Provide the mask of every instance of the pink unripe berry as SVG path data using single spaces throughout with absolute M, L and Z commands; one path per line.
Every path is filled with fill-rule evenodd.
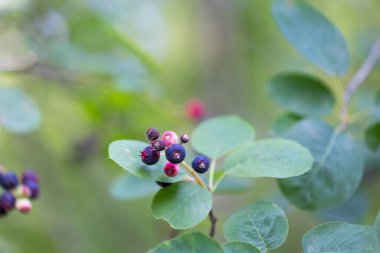
M 32 209 L 32 204 L 30 200 L 26 198 L 21 198 L 17 200 L 15 206 L 18 211 L 22 213 L 29 213 Z
M 175 144 L 179 141 L 177 140 L 179 139 L 177 134 L 173 131 L 165 131 L 162 135 L 162 139 L 165 143 L 166 147 L 171 146 L 169 145 Z
M 197 99 L 193 99 L 189 101 L 188 101 L 186 105 L 186 110 L 187 116 L 191 119 L 196 120 L 194 121 L 199 121 L 204 118 L 205 112 L 205 106 L 203 102 L 201 100 Z
M 32 194 L 30 188 L 28 186 L 24 185 L 19 185 L 15 192 L 17 196 L 26 197 L 24 198 L 29 198 L 31 195 Z
M 172 177 L 176 176 L 179 172 L 180 167 L 179 166 L 178 164 L 174 164 L 170 162 L 167 162 L 164 167 L 164 172 L 167 176 Z

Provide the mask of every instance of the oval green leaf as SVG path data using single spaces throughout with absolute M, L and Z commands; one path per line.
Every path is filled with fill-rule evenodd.
M 27 95 L 23 91 L 13 88 L 4 87 L 0 89 L 0 126 L 11 132 L 23 134 L 24 133 L 28 133 L 36 129 L 40 123 L 41 119 L 41 115 L 37 105 L 33 99 Z
M 115 162 L 128 172 L 138 177 L 139 177 L 156 181 L 167 182 L 175 182 L 180 181 L 184 178 L 185 174 L 183 170 L 175 177 L 169 177 L 165 175 L 163 170 L 164 164 L 166 160 L 162 155 L 160 160 L 157 164 L 148 166 L 141 161 L 140 155 L 140 151 L 144 149 L 148 144 L 140 141 L 132 140 L 118 140 L 113 142 L 109 146 L 109 157 Z
M 172 228 L 179 229 L 186 229 L 191 228 L 200 223 L 208 214 L 212 207 L 212 196 L 209 191 L 199 186 L 189 182 L 180 182 L 169 187 L 163 188 L 156 194 L 153 200 L 151 209 L 154 217 L 157 219 L 164 219 Z
M 252 126 L 247 122 L 236 116 L 220 116 L 204 121 L 196 128 L 192 134 L 192 145 L 197 152 L 204 154 L 212 159 L 216 159 L 225 155 L 240 146 L 254 139 L 255 135 L 255 132 Z
M 225 223 L 223 229 L 225 238 L 229 241 L 236 241 L 249 243 L 256 247 L 263 253 L 267 252 L 267 250 L 277 248 L 285 242 L 288 232 L 288 222 L 283 210 L 274 204 L 263 202 L 259 202 L 237 210 Z
M 302 118 L 303 117 L 293 114 L 289 113 L 285 113 L 287 114 L 282 115 L 275 119 L 275 120 L 272 126 L 271 132 L 273 136 L 280 137 L 284 135 L 286 131 L 290 129 L 295 123 L 299 122 Z
M 251 180 L 240 178 L 225 177 L 220 183 L 216 189 L 214 193 L 217 194 L 235 194 L 245 192 L 251 189 L 253 184 Z
M 224 253 L 260 253 L 260 249 L 259 251 L 257 248 L 250 244 L 242 242 L 227 242 L 229 243 L 224 243 L 222 246 Z
M 380 144 L 380 122 L 377 123 L 371 126 L 366 130 L 365 135 L 365 139 L 367 146 L 373 150 L 377 150 L 379 148 Z
M 292 113 L 299 115 L 322 116 L 328 114 L 333 110 L 335 102 L 333 94 L 329 90 L 323 83 L 323 82 L 309 75 L 297 74 L 283 74 L 275 77 L 271 80 L 267 88 L 270 95 L 277 103 Z
M 309 149 L 314 158 L 313 168 L 306 174 L 296 177 L 279 180 L 279 184 L 283 193 L 293 204 L 302 209 L 311 210 L 319 210 L 333 207 L 345 201 L 350 198 L 360 184 L 363 172 L 364 162 L 359 146 L 346 134 L 337 134 L 332 127 L 322 121 L 315 119 L 306 119 L 296 124 L 287 132 L 286 137 L 296 141 Z
M 171 240 L 162 243 L 152 250 L 148 251 L 148 253 L 193 253 L 197 252 L 212 253 L 223 253 L 223 250 L 219 244 L 214 240 L 208 236 L 198 232 L 190 232 L 177 237 Z
M 380 249 L 376 245 L 374 234 L 374 229 L 371 227 L 359 225 L 355 225 L 344 223 L 326 223 L 313 228 L 304 235 L 302 241 L 302 246 L 305 253 L 374 253 L 378 253 Z
M 349 51 L 345 39 L 339 30 L 322 14 L 310 6 L 301 1 L 291 0 L 276 0 L 273 5 L 272 12 L 275 20 L 281 31 L 288 40 L 303 56 L 328 73 L 334 75 L 342 75 L 346 73 L 349 65 Z
M 130 174 L 126 174 L 128 175 L 123 175 L 115 179 L 112 183 L 110 189 L 110 193 L 113 198 L 119 200 L 131 200 L 143 198 L 152 195 L 157 192 L 160 188 L 156 183 L 150 180 L 137 177 Z
M 265 139 L 250 144 L 228 156 L 225 161 L 223 166 L 229 175 L 239 177 L 263 177 L 284 178 L 296 176 L 303 174 L 311 169 L 313 162 L 313 158 L 308 150 L 297 143 L 296 142 L 284 139 Z

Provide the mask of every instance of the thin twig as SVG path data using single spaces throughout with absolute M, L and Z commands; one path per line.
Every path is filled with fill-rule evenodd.
M 217 218 L 216 217 L 214 214 L 212 208 L 209 213 L 209 219 L 211 223 L 211 225 L 209 235 L 212 237 L 214 237 L 216 229 Z
M 377 62 L 380 58 L 380 37 L 374 44 L 370 52 L 365 60 L 363 64 L 353 77 L 349 82 L 343 94 L 343 102 L 340 113 L 341 120 L 341 124 L 339 127 L 339 131 L 342 132 L 346 130 L 348 126 L 349 122 L 348 104 L 354 92 L 360 87 L 371 72 L 373 68 Z

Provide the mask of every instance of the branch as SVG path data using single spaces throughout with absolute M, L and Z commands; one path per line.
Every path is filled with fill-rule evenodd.
M 340 131 L 344 131 L 347 129 L 349 122 L 348 104 L 354 92 L 360 87 L 371 72 L 380 57 L 380 37 L 374 44 L 369 54 L 360 68 L 349 82 L 343 94 L 343 103 L 341 109 L 340 115 L 341 119 Z
M 216 229 L 217 218 L 216 217 L 214 214 L 212 208 L 209 213 L 209 217 L 211 224 L 209 235 L 212 237 L 214 237 Z

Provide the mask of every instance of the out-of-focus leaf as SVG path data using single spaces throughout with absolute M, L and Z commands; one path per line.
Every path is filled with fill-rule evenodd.
M 329 125 L 317 119 L 306 119 L 293 126 L 285 135 L 288 138 L 296 141 L 305 147 L 309 149 L 314 158 L 314 164 L 312 169 L 308 172 L 301 176 L 278 180 L 282 193 L 294 204 L 299 208 L 311 210 L 318 210 L 330 208 L 339 204 L 347 200 L 355 191 L 360 184 L 363 172 L 364 163 L 360 148 L 357 145 L 350 137 L 345 134 L 339 134 Z
M 290 0 L 275 0 L 273 6 L 272 13 L 277 24 L 284 35 L 295 48 L 305 57 L 328 73 L 335 75 L 342 75 L 347 72 L 349 64 L 349 51 L 345 40 L 340 31 L 322 14 L 302 1 Z
M 379 148 L 380 144 L 380 122 L 371 126 L 366 130 L 365 134 L 365 138 L 367 146 L 373 150 L 377 150 Z
M 272 126 L 272 127 L 271 131 L 274 136 L 279 137 L 280 137 L 289 129 L 296 123 L 302 119 L 302 117 L 294 114 L 289 113 L 285 113 L 287 114 L 282 115 L 276 119 L 275 120 Z
M 212 207 L 212 196 L 209 191 L 193 183 L 185 182 L 181 182 L 165 188 L 162 188 L 155 196 L 152 203 L 152 210 L 153 216 L 157 219 L 163 219 L 169 223 L 172 228 L 179 229 L 186 229 L 191 228 L 200 223 L 208 214 Z
M 0 87 L 0 127 L 4 127 L 8 131 L 16 133 L 28 133 L 34 130 L 39 126 L 41 119 L 41 114 L 39 110 L 37 105 L 34 100 L 22 91 L 15 88 L 4 87 Z
M 126 174 L 128 175 L 123 175 L 115 179 L 112 183 L 110 189 L 110 193 L 113 198 L 120 200 L 130 200 L 142 198 L 152 195 L 161 188 L 154 182 L 150 180 L 137 177 L 130 174 Z

